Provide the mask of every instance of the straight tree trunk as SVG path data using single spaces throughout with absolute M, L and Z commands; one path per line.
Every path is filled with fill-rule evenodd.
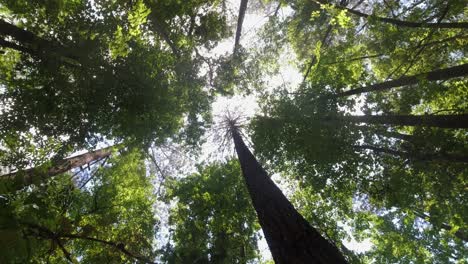
M 324 121 L 330 120 L 331 121 L 337 120 L 339 121 L 356 123 L 379 124 L 389 125 L 404 126 L 423 126 L 428 127 L 451 128 L 468 128 L 468 114 L 462 114 L 458 115 L 374 115 L 352 116 L 333 117 L 329 118 L 323 118 Z
M 245 17 L 245 15 L 247 8 L 248 0 L 241 0 L 239 10 L 237 26 L 235 38 L 234 52 L 233 50 L 234 57 L 237 53 L 240 45 L 240 39 L 242 31 L 243 22 Z
M 249 192 L 261 226 L 275 263 L 280 264 L 313 264 L 346 263 L 345 259 L 337 247 L 328 241 L 302 217 L 275 184 L 268 176 L 266 172 L 251 153 L 244 143 L 236 127 L 232 124 L 231 132 L 246 184 Z
M 390 18 L 374 16 L 341 6 L 337 5 L 332 5 L 335 7 L 340 9 L 345 10 L 350 13 L 363 18 L 367 18 L 371 17 L 379 21 L 392 24 L 398 26 L 402 27 L 419 28 L 459 28 L 464 29 L 468 28 L 468 22 L 451 22 L 443 23 L 445 22 L 434 23 L 416 22 L 406 21 Z M 331 4 L 324 0 L 312 0 L 315 2 L 321 4 Z
M 66 172 L 74 168 L 77 168 L 106 157 L 110 156 L 114 147 L 109 147 L 86 153 L 72 157 L 63 159 L 57 162 L 51 167 L 44 170 L 41 166 L 28 169 L 23 171 L 15 172 L 3 175 L 0 176 L 0 181 L 5 182 L 11 182 L 15 184 L 15 188 L 18 189 L 29 185 L 33 183 L 39 182 L 44 179 Z
M 425 80 L 432 81 L 441 80 L 445 80 L 453 78 L 460 77 L 468 75 L 468 64 L 463 64 L 461 65 L 452 67 L 414 75 L 410 76 L 404 76 L 397 79 L 362 87 L 357 88 L 342 92 L 332 96 L 333 98 L 343 97 L 369 92 L 386 90 L 397 87 L 406 86 L 419 83 Z

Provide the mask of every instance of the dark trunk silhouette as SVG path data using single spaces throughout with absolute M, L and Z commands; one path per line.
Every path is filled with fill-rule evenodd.
M 468 22 L 437 22 L 435 23 L 417 22 L 406 21 L 390 18 L 374 16 L 372 14 L 372 18 L 379 21 L 392 24 L 398 26 L 402 27 L 419 28 L 460 28 L 464 29 L 468 28 Z M 360 17 L 367 18 L 371 17 L 371 15 L 367 14 L 351 9 L 341 6 L 337 5 L 333 5 L 334 7 L 345 10 L 350 13 Z M 327 1 L 323 0 L 312 0 L 315 2 L 321 4 L 331 4 Z
M 14 188 L 19 189 L 30 184 L 38 182 L 42 180 L 59 174 L 64 173 L 74 168 L 77 168 L 106 157 L 110 156 L 114 147 L 105 148 L 68 158 L 63 159 L 55 162 L 55 164 L 48 168 L 44 168 L 40 166 L 16 172 L 3 175 L 0 176 L 0 180 L 5 181 L 11 182 L 15 183 Z
M 235 38 L 234 52 L 233 50 L 234 57 L 237 53 L 240 45 L 240 39 L 242 31 L 243 22 L 245 17 L 245 15 L 247 8 L 248 0 L 241 0 L 239 10 L 237 26 Z
M 381 153 L 399 157 L 404 158 L 415 161 L 443 162 L 457 162 L 468 163 L 468 156 L 450 154 L 448 153 L 434 153 L 408 152 L 396 150 L 369 145 L 360 145 L 352 147 L 355 149 L 360 150 L 371 150 L 375 153 Z
M 337 94 L 332 97 L 342 97 L 364 93 L 369 92 L 386 90 L 397 87 L 406 86 L 419 83 L 425 80 L 432 81 L 441 80 L 445 80 L 449 79 L 463 76 L 468 75 L 468 64 L 461 65 L 444 69 L 434 70 L 436 71 L 427 72 L 410 76 L 404 76 L 400 78 L 393 80 L 353 89 L 343 92 Z
M 232 124 L 231 132 L 246 184 L 249 192 L 261 226 L 275 263 L 280 264 L 289 264 L 302 263 L 306 264 L 323 263 L 346 263 L 346 261 L 337 247 L 328 241 L 302 217 L 275 184 L 268 176 L 266 172 L 251 153 L 244 143 L 236 127 Z
M 0 18 L 0 36 L 9 36 L 19 43 L 16 44 L 1 38 L 0 45 L 1 46 L 14 49 L 24 53 L 28 53 L 32 56 L 39 57 L 61 57 L 68 58 L 68 60 L 76 61 L 79 58 L 74 54 L 73 49 L 68 48 L 56 42 L 48 40 L 38 36 L 32 32 L 26 30 L 18 27 L 5 21 Z M 80 63 L 77 62 L 73 63 L 69 63 L 75 65 Z

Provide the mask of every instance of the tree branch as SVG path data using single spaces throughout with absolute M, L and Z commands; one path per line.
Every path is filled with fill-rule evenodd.
M 126 255 L 132 258 L 137 259 L 146 263 L 155 263 L 144 257 L 135 254 L 131 252 L 126 249 L 124 244 L 122 243 L 117 243 L 100 239 L 96 238 L 90 237 L 74 234 L 60 234 L 59 237 L 70 238 L 85 240 L 96 242 L 110 246 L 120 251 Z
M 328 2 L 324 0 L 311 0 L 319 4 L 330 4 L 336 8 L 348 11 L 350 13 L 360 17 L 368 19 L 370 17 L 382 22 L 389 23 L 397 26 L 415 28 L 459 28 L 464 29 L 468 28 L 468 22 L 458 22 L 438 23 L 434 23 L 416 22 L 406 21 L 390 18 L 375 16 L 363 13 L 356 10 L 350 9 L 343 6 L 335 5 Z

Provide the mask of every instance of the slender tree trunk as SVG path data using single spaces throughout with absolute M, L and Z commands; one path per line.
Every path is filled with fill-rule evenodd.
M 235 38 L 234 52 L 233 50 L 234 57 L 237 53 L 240 45 L 240 40 L 241 36 L 243 23 L 245 16 L 245 15 L 247 8 L 248 0 L 241 0 L 239 10 L 237 26 Z
M 329 46 L 329 40 L 332 32 L 333 26 L 332 24 L 328 25 L 326 30 L 321 40 L 322 45 L 321 48 L 325 48 Z M 316 54 L 313 54 L 311 58 L 311 60 L 304 75 L 302 83 L 305 83 L 311 71 L 313 66 L 317 63 L 317 58 Z M 347 5 L 345 0 L 341 0 L 339 4 L 341 6 Z
M 274 260 L 278 264 L 310 264 L 321 263 L 347 263 L 339 250 L 331 243 L 324 238 L 302 217 L 270 178 L 246 146 L 243 141 L 236 127 L 232 125 L 231 132 L 244 177 L 255 209 L 260 223 Z
M 13 182 L 15 184 L 15 188 L 18 189 L 33 183 L 39 182 L 44 179 L 66 172 L 74 168 L 77 168 L 106 157 L 110 156 L 114 147 L 109 147 L 86 153 L 72 157 L 60 160 L 51 167 L 47 168 L 43 168 L 42 166 L 32 168 L 17 172 L 6 174 L 0 176 L 0 180 L 3 181 Z
M 364 93 L 369 92 L 387 90 L 392 88 L 416 84 L 422 81 L 427 80 L 429 81 L 444 80 L 468 75 L 468 64 L 463 64 L 461 65 L 452 67 L 419 74 L 410 76 L 404 76 L 398 79 L 393 80 L 353 89 L 343 92 L 337 94 L 332 97 L 336 97 L 342 97 Z
M 366 18 L 366 19 L 372 16 L 372 18 L 382 22 L 389 23 L 398 26 L 402 27 L 419 28 L 460 28 L 464 29 L 468 28 L 468 22 L 450 22 L 444 23 L 442 22 L 438 23 L 434 23 L 416 22 L 406 21 L 390 18 L 374 16 L 341 6 L 337 5 L 333 5 L 334 7 L 345 10 L 350 13 L 360 17 Z M 315 2 L 321 4 L 329 4 L 326 0 L 312 0 Z
M 462 114 L 458 115 L 371 115 L 355 116 L 327 117 L 321 119 L 324 121 L 337 121 L 357 123 L 378 124 L 390 125 L 403 126 L 424 126 L 428 127 L 451 128 L 468 128 L 468 114 Z
M 416 152 L 414 153 L 396 150 L 369 145 L 358 145 L 352 147 L 359 150 L 371 150 L 375 153 L 382 153 L 404 158 L 415 161 L 448 162 L 455 162 L 468 163 L 468 156 L 464 156 L 456 155 L 445 153 L 420 153 Z

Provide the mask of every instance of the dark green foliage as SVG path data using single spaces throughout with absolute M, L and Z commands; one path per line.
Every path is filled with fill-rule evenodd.
M 153 188 L 146 174 L 141 153 L 134 151 L 111 159 L 108 166 L 99 169 L 85 186 L 80 186 L 67 174 L 58 176 L 39 186 L 34 186 L 16 193 L 2 196 L 1 200 L 0 233 L 1 263 L 33 263 L 48 260 L 54 263 L 66 263 L 65 258 L 72 259 L 78 258 L 87 263 L 101 263 L 105 261 L 124 263 L 135 263 L 134 261 L 140 259 L 140 263 L 145 263 L 144 259 L 154 258 L 153 244 L 157 223 L 152 198 Z M 124 245 L 125 252 L 118 249 L 119 244 Z
M 185 263 L 189 262 L 200 263 L 247 263 L 258 259 L 257 240 L 257 232 L 259 228 L 253 208 L 247 191 L 239 164 L 235 159 L 226 163 L 214 164 L 199 167 L 198 172 L 177 181 L 171 181 L 168 190 L 168 199 L 175 199 L 177 203 L 170 213 L 170 224 L 173 228 L 172 239 L 174 244 L 165 249 L 167 263 Z
M 68 137 L 67 144 L 73 147 L 92 146 L 102 139 L 128 140 L 147 145 L 153 141 L 159 141 L 178 132 L 181 127 L 188 125 L 187 132 L 181 137 L 193 145 L 200 135 L 201 129 L 209 119 L 209 91 L 203 90 L 204 80 L 199 75 L 198 62 L 190 57 L 195 45 L 210 43 L 211 47 L 226 34 L 224 17 L 216 10 L 203 15 L 201 10 L 211 7 L 205 2 L 196 2 L 182 8 L 164 5 L 160 7 L 147 6 L 141 0 L 130 3 L 119 1 L 112 4 L 103 2 L 82 4 L 66 1 L 62 4 L 52 5 L 35 2 L 35 12 L 23 6 L 32 7 L 23 2 L 8 2 L 4 5 L 11 10 L 10 18 L 24 18 L 26 23 L 12 26 L 19 28 L 19 33 L 10 35 L 14 40 L 5 39 L 23 48 L 14 50 L 6 49 L 2 84 L 7 88 L 0 93 L 1 100 L 8 110 L 2 113 L 2 122 L 0 128 L 1 134 L 26 132 L 32 128 L 49 137 Z M 179 32 L 181 40 L 171 33 L 170 37 L 181 49 L 177 54 L 158 44 L 159 38 L 164 44 L 166 35 L 153 28 L 150 15 L 164 21 L 187 14 L 200 18 L 201 24 L 193 29 L 197 34 Z M 159 29 L 166 33 L 181 26 L 173 22 Z M 50 20 L 46 25 L 43 20 L 30 19 L 43 16 Z M 32 35 L 32 39 L 26 40 L 21 37 L 20 33 Z M 120 11 L 123 16 L 113 16 Z
M 397 122 L 390 123 L 350 122 L 349 115 L 437 115 L 466 113 L 466 77 L 452 78 L 445 81 L 432 81 L 422 80 L 410 86 L 366 93 L 355 97 L 334 98 L 333 94 L 398 78 L 465 64 L 466 36 L 462 29 L 447 28 L 439 29 L 418 27 L 408 28 L 397 26 L 374 17 L 364 18 L 342 10 L 338 5 L 342 5 L 381 17 L 388 17 L 406 21 L 427 21 L 462 22 L 465 17 L 459 6 L 462 2 L 430 1 L 421 6 L 416 0 L 403 4 L 397 1 L 370 1 L 367 10 L 361 1 L 330 1 L 337 6 L 318 5 L 312 1 L 294 1 L 288 5 L 295 11 L 283 22 L 289 33 L 284 43 L 293 47 L 305 77 L 303 83 L 295 90 L 276 90 L 262 100 L 262 114 L 254 118 L 251 124 L 253 140 L 257 155 L 290 180 L 299 206 L 306 208 L 307 216 L 334 237 L 346 237 L 344 230 L 336 227 L 336 223 L 360 226 L 351 233 L 356 237 L 371 237 L 375 246 L 361 260 L 366 261 L 372 259 L 378 262 L 420 263 L 431 262 L 454 262 L 463 260 L 467 213 L 465 192 L 467 147 L 466 129 L 446 129 L 404 125 Z

